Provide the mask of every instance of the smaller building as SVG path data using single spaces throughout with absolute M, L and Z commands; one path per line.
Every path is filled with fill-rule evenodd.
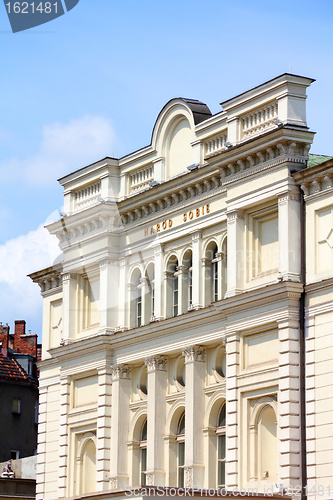
M 36 454 L 37 444 L 38 400 L 38 389 L 37 366 L 38 354 L 40 347 L 37 343 L 37 335 L 25 333 L 26 324 L 24 320 L 15 321 L 14 335 L 10 333 L 10 327 L 0 324 L 0 398 L 1 402 L 0 423 L 1 433 L 0 462 L 10 459 L 18 459 Z

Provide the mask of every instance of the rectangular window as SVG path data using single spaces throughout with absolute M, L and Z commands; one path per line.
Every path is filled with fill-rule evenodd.
M 146 477 L 147 459 L 147 448 L 141 448 L 141 485 L 145 486 L 146 484 Z
M 175 274 L 173 280 L 173 316 L 177 316 L 178 314 L 178 276 L 179 275 Z
M 19 415 L 21 412 L 21 399 L 17 398 L 13 398 L 12 403 L 12 413 L 15 414 Z
M 185 443 L 184 441 L 178 443 L 178 487 L 182 488 L 183 486 L 184 488 L 184 474 L 185 454 Z
M 19 459 L 19 451 L 17 450 L 11 450 L 11 459 L 15 460 Z
M 222 487 L 225 486 L 225 473 L 226 451 L 226 438 L 225 434 L 222 434 L 218 435 L 218 471 L 218 487 Z
M 188 279 L 189 279 L 188 283 L 189 289 L 189 309 L 193 308 L 192 307 L 193 299 L 193 287 L 192 270 L 192 266 L 189 270 L 189 275 Z
M 142 298 L 141 287 L 138 287 L 137 292 L 137 326 L 140 327 L 142 323 Z

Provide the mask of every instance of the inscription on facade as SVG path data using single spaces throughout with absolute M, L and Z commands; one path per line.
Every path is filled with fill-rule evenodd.
M 210 213 L 210 204 L 206 204 L 204 205 L 183 213 L 182 218 L 182 223 L 186 223 L 203 215 Z M 172 227 L 174 223 L 174 219 L 166 219 L 161 222 L 149 227 L 144 229 L 144 236 L 146 237 L 160 232 Z

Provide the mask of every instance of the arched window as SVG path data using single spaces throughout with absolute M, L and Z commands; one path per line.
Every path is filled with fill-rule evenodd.
M 184 476 L 185 454 L 185 413 L 183 413 L 179 420 L 177 432 L 177 487 L 184 487 Z
M 215 241 L 211 241 L 208 245 L 206 249 L 204 261 L 205 273 L 205 305 L 208 305 L 220 299 L 220 269 L 218 249 L 217 245 Z
M 225 487 L 225 476 L 226 454 L 226 406 L 224 403 L 219 412 L 216 430 L 217 438 L 217 488 Z
M 218 260 L 218 248 L 216 244 L 212 250 L 212 251 L 211 272 L 212 279 L 211 281 L 211 285 L 212 289 L 211 291 L 212 301 L 214 302 L 219 300 L 219 281 Z
M 140 438 L 140 473 L 141 485 L 146 485 L 146 480 L 147 458 L 147 419 L 146 419 L 142 427 Z

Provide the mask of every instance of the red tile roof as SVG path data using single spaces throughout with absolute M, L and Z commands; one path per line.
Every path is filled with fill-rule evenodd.
M 35 383 L 28 375 L 18 362 L 15 359 L 6 357 L 0 353 L 0 380 L 18 381 L 20 382 L 25 381 Z

